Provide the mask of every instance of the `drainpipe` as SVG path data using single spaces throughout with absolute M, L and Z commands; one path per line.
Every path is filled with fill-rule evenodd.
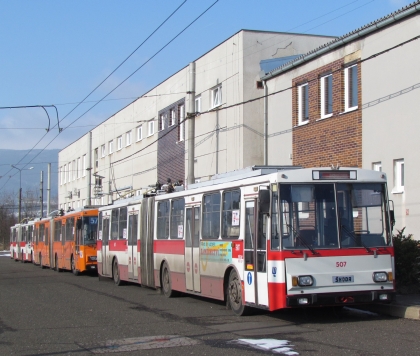
M 92 179 L 91 175 L 92 169 L 91 165 L 92 161 L 92 133 L 90 130 L 89 135 L 88 142 L 87 159 L 87 161 L 88 159 L 86 171 L 87 170 L 86 174 L 87 178 L 87 196 L 86 205 L 89 206 L 91 205 L 91 179 Z
M 266 81 L 263 81 L 264 91 L 264 165 L 268 165 L 268 89 Z
M 189 95 L 189 109 L 187 113 L 188 123 L 188 163 L 187 184 L 189 185 L 195 183 L 194 166 L 194 158 L 195 154 L 194 150 L 195 142 L 195 62 L 191 62 L 189 66 L 189 74 L 190 78 L 189 85 L 189 91 L 187 92 Z

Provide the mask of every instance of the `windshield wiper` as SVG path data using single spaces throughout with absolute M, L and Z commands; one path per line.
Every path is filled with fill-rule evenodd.
M 301 245 L 302 245 L 311 251 L 313 255 L 316 255 L 317 253 L 314 248 L 305 241 L 301 236 L 298 231 L 295 230 L 291 225 L 287 224 L 286 225 L 292 230 L 294 238 L 299 241 Z
M 356 245 L 357 246 L 358 246 L 359 242 L 357 238 L 354 233 L 350 230 L 344 225 L 340 225 L 340 231 L 344 231 L 348 236 L 352 238 Z M 368 253 L 372 252 L 371 251 L 360 239 L 360 245 L 365 248 Z

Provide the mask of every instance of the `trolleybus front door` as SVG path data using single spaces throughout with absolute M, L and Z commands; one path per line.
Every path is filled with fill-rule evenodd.
M 137 251 L 138 229 L 139 211 L 138 210 L 129 212 L 128 231 L 128 278 L 136 280 L 138 279 L 138 266 Z
M 186 208 L 185 244 L 185 262 L 186 284 L 186 289 L 192 291 L 197 292 L 201 292 L 200 279 L 200 271 L 199 254 L 200 248 L 199 244 L 200 218 L 200 207 Z
M 267 236 L 268 216 L 257 212 L 257 207 L 256 200 L 246 202 L 245 221 L 245 254 L 244 275 L 243 277 L 245 289 L 245 302 L 252 303 L 258 306 L 268 306 L 268 291 L 267 268 Z
M 103 224 L 102 229 L 103 227 L 102 234 L 102 275 L 110 275 L 111 267 L 112 266 L 108 266 L 108 261 L 109 241 L 109 225 L 110 219 L 108 218 L 104 218 L 103 220 Z

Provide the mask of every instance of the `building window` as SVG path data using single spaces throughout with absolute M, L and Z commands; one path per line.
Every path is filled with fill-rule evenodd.
M 117 137 L 117 150 L 121 150 L 122 148 L 122 136 L 118 136 L 120 137 Z
M 170 119 L 169 126 L 171 126 L 175 125 L 176 121 L 176 112 L 175 108 L 172 108 L 170 111 Z
M 158 130 L 160 131 L 164 130 L 165 126 L 165 121 L 166 115 L 164 114 L 160 114 L 159 117 L 158 126 Z
M 113 140 L 109 141 L 109 154 L 112 154 L 113 152 Z
M 376 171 L 382 172 L 382 166 L 381 162 L 376 162 L 372 163 L 372 168 L 375 172 Z
M 77 159 L 77 178 L 79 179 L 81 176 L 82 167 L 81 166 L 81 159 L 79 156 Z
M 321 77 L 321 118 L 327 118 L 331 116 L 332 116 L 333 110 L 332 84 L 332 74 L 330 74 L 325 76 Z
M 72 173 L 71 162 L 68 162 L 68 182 L 70 183 L 72 179 Z
M 142 139 L 142 126 L 138 126 L 140 127 L 137 127 L 137 141 L 143 140 Z
M 201 96 L 197 96 L 195 99 L 195 113 L 201 113 Z
M 309 117 L 309 106 L 308 87 L 308 83 L 298 86 L 298 124 L 300 125 L 308 123 Z
M 67 170 L 67 165 L 64 165 L 63 168 L 63 184 L 67 183 L 66 182 Z
M 345 75 L 345 111 L 357 109 L 358 105 L 358 69 L 357 65 L 353 65 L 346 68 L 344 73 Z
M 184 132 L 184 127 L 185 109 L 184 105 L 180 105 L 178 108 L 179 112 L 179 117 L 178 136 L 178 141 L 184 141 L 185 137 Z
M 77 175 L 76 162 L 76 160 L 73 160 L 72 165 L 72 173 L 73 171 L 72 176 L 73 178 L 71 179 L 75 180 Z
M 404 192 L 404 160 L 402 159 L 396 159 L 398 160 L 394 160 L 394 188 L 392 192 L 395 193 L 400 193 Z
M 82 176 L 85 177 L 86 175 L 86 168 L 87 170 L 86 162 L 87 164 L 86 159 L 86 154 L 82 156 Z
M 94 153 L 95 166 L 97 169 L 99 165 L 98 158 L 98 148 L 95 148 Z
M 222 86 L 218 86 L 211 91 L 212 97 L 212 107 L 214 108 L 221 105 L 222 103 Z
M 106 147 L 104 143 L 101 147 L 101 156 L 102 158 L 106 156 Z
M 154 133 L 154 121 L 152 118 L 152 120 L 148 122 L 148 136 L 152 136 Z
M 60 185 L 64 184 L 63 183 L 63 168 L 62 165 L 59 169 L 60 173 Z
M 132 145 L 131 144 L 131 131 L 128 131 L 126 134 L 126 146 Z

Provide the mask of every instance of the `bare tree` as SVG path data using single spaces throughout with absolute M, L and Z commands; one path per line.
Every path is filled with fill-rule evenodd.
M 12 192 L 1 192 L 0 195 L 0 250 L 6 250 L 10 248 L 10 227 L 16 224 L 17 220 L 17 217 L 15 213 L 17 206 L 14 198 L 15 194 Z

